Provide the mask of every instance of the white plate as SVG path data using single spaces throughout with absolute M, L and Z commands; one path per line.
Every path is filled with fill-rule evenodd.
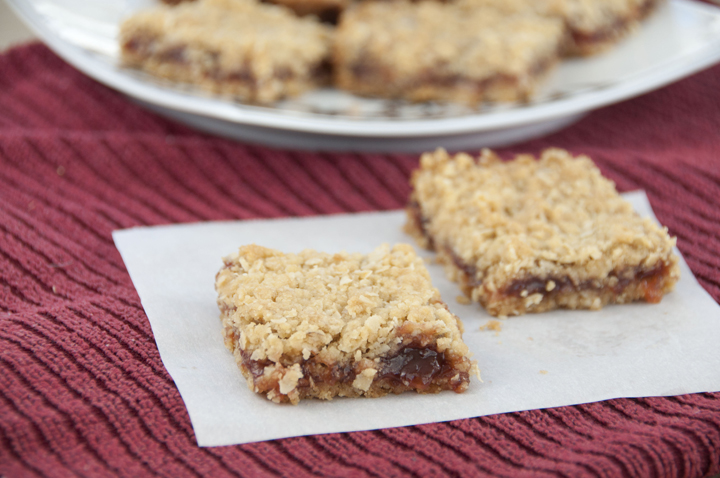
M 244 105 L 225 97 L 213 97 L 191 87 L 179 86 L 119 66 L 116 38 L 119 23 L 132 12 L 153 4 L 153 0 L 7 0 L 15 10 L 56 53 L 85 73 L 160 113 L 204 130 L 227 136 L 279 146 L 315 149 L 386 150 L 421 150 L 440 145 L 450 148 L 496 146 L 546 134 L 565 126 L 592 109 L 633 97 L 680 79 L 720 61 L 720 9 L 690 0 L 673 0 L 661 6 L 642 26 L 639 31 L 608 52 L 595 57 L 566 60 L 552 73 L 534 99 L 526 104 L 484 105 L 476 109 L 446 104 L 409 104 L 396 101 L 365 99 L 331 89 L 320 90 L 270 107 Z

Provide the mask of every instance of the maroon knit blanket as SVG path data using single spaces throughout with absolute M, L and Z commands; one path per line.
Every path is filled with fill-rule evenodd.
M 111 235 L 112 230 L 135 226 L 200 221 L 307 215 L 402 208 L 408 195 L 408 174 L 418 164 L 416 155 L 307 153 L 246 145 L 193 132 L 139 108 L 119 94 L 83 76 L 39 44 L 16 48 L 0 56 L 0 476 L 43 476 L 361 476 L 481 476 L 698 477 L 720 473 L 720 392 L 660 398 L 620 399 L 575 406 L 514 413 L 412 427 L 286 439 L 238 446 L 198 448 L 181 397 L 160 359 L 149 324 Z M 534 153 L 551 145 L 590 155 L 620 190 L 645 189 L 661 223 L 668 226 L 696 277 L 717 302 L 720 297 L 720 66 L 660 90 L 595 112 L 563 132 L 502 151 Z

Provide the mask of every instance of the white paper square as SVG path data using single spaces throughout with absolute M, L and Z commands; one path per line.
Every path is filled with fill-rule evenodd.
M 720 390 L 720 307 L 699 285 L 683 260 L 677 289 L 656 305 L 642 303 L 607 307 L 601 311 L 560 311 L 516 317 L 503 321 L 500 332 L 479 329 L 492 318 L 479 306 L 457 304 L 458 287 L 446 279 L 440 266 L 428 265 L 433 282 L 449 306 L 465 323 L 464 339 L 481 367 L 484 384 L 474 379 L 467 393 L 444 392 L 436 395 L 406 394 L 373 399 L 304 400 L 297 406 L 275 404 L 250 391 L 230 352 L 224 348 L 213 277 L 222 265 L 222 257 L 235 251 L 241 245 L 254 243 L 292 253 L 308 248 L 329 252 L 369 252 L 381 243 L 414 242 L 400 230 L 406 218 L 403 211 L 397 211 L 273 220 L 222 222 L 135 228 L 112 233 L 149 318 L 162 360 L 175 382 L 186 405 L 200 446 L 228 445 L 295 436 L 402 426 L 531 409 L 562 406 L 621 397 L 660 396 Z M 654 217 L 644 192 L 624 195 L 641 215 Z M 426 251 L 418 250 L 424 257 L 432 256 Z

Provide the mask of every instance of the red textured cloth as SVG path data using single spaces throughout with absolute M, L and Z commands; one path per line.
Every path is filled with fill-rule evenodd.
M 292 152 L 245 145 L 197 133 L 142 110 L 117 93 L 78 73 L 40 44 L 16 48 L 0 56 L 0 474 L 4 476 L 214 476 L 479 476 L 698 477 L 720 473 L 720 392 L 661 398 L 624 399 L 385 430 L 293 438 L 246 445 L 199 449 L 185 407 L 158 354 L 149 323 L 112 238 L 113 229 L 168 223 L 304 215 L 400 208 L 408 197 L 408 174 L 418 163 L 415 155 Z M 661 222 L 667 225 L 701 284 L 718 301 L 720 292 L 720 67 L 715 67 L 669 87 L 593 113 L 563 132 L 502 151 L 535 153 L 551 145 L 592 156 L 605 175 L 616 181 L 620 190 L 645 189 Z

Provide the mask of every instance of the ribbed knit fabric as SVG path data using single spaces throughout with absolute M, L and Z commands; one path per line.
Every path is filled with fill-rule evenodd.
M 7 477 L 56 476 L 196 477 L 201 476 L 325 476 L 672 477 L 698 477 L 720 473 L 720 392 L 661 398 L 624 399 L 394 429 L 285 439 L 239 446 L 198 448 L 181 397 L 160 359 L 146 315 L 110 234 L 112 230 L 134 226 L 200 221 L 307 215 L 402 208 L 409 192 L 408 176 L 417 163 L 416 155 L 293 152 L 246 145 L 193 132 L 147 112 L 68 66 L 43 46 L 36 44 L 13 49 L 0 56 L 0 474 Z M 700 283 L 718 301 L 720 295 L 720 67 L 715 67 L 661 90 L 595 112 L 563 132 L 502 151 L 504 155 L 555 146 L 590 155 L 620 190 L 645 189 L 661 223 L 667 225 Z

